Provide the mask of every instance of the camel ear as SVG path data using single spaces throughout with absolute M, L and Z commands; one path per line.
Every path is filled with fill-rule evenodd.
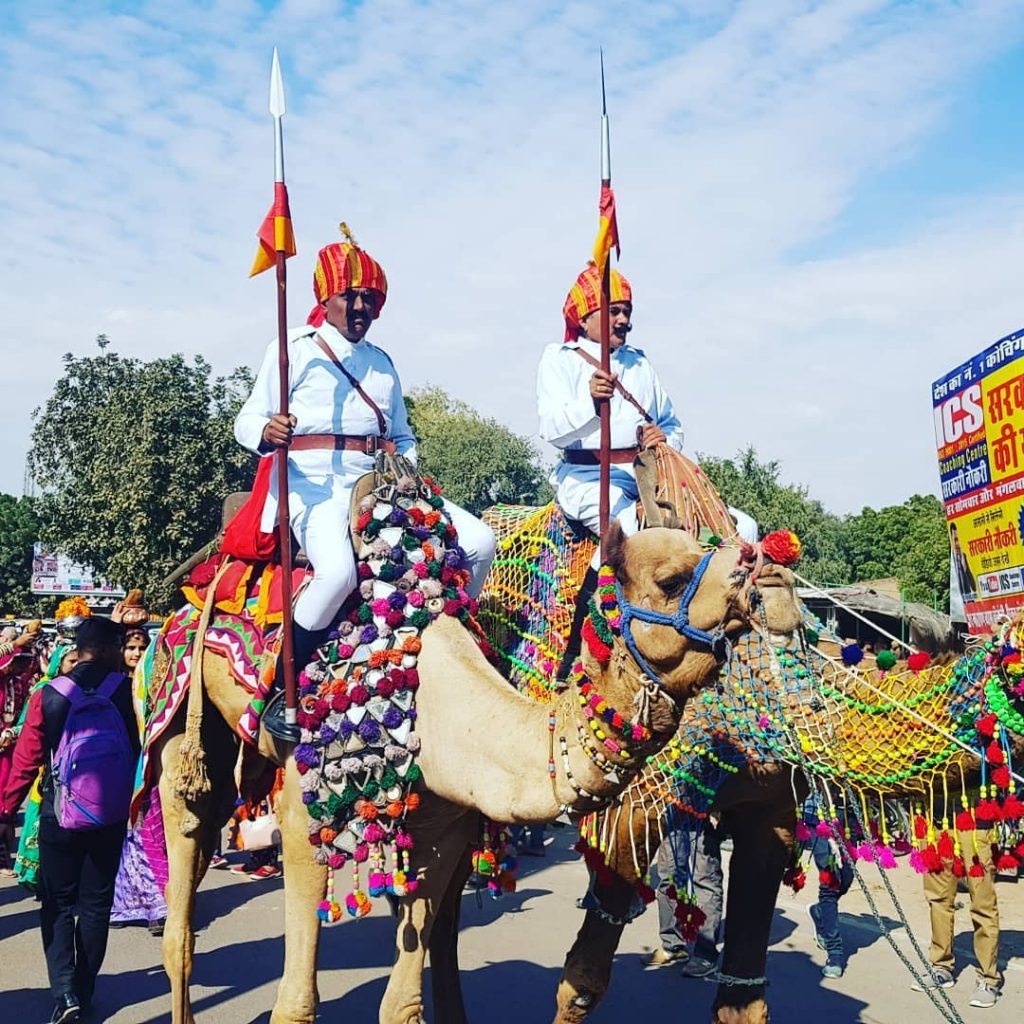
M 625 551 L 626 535 L 617 519 L 612 519 L 605 532 L 602 542 L 602 561 L 610 566 L 617 576 L 621 576 L 625 565 Z

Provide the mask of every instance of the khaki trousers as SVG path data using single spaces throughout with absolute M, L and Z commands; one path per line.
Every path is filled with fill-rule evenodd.
M 985 873 L 980 877 L 967 876 L 965 880 L 969 888 L 971 916 L 974 932 L 974 949 L 978 964 L 978 977 L 990 986 L 999 986 L 1001 979 L 998 968 L 999 918 L 995 885 L 995 871 L 991 854 L 991 832 L 987 830 L 958 833 L 962 853 L 969 870 L 975 850 Z M 954 934 L 954 903 L 957 891 L 957 880 L 948 861 L 943 872 L 924 874 L 924 891 L 929 904 L 931 927 L 930 959 L 933 965 L 952 971 L 954 966 L 953 944 Z

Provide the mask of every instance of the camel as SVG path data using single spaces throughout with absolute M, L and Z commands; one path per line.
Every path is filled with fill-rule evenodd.
M 721 972 L 728 977 L 757 980 L 765 975 L 769 934 L 777 894 L 793 852 L 797 804 L 808 793 L 804 771 L 841 782 L 844 774 L 877 770 L 886 750 L 890 756 L 905 742 L 915 745 L 918 761 L 947 745 L 945 739 L 921 729 L 918 720 L 894 708 L 881 717 L 857 705 L 879 697 L 871 688 L 880 686 L 899 701 L 916 700 L 915 709 L 945 729 L 981 691 L 978 683 L 952 695 L 936 683 L 951 676 L 964 659 L 941 658 L 924 671 L 911 672 L 903 662 L 880 681 L 876 672 L 827 664 L 809 652 L 807 659 L 813 669 L 803 686 L 784 700 L 789 746 L 776 752 L 786 760 L 753 760 L 750 744 L 758 699 L 750 682 L 730 671 L 722 682 L 747 694 L 731 706 L 741 710 L 733 719 L 708 710 L 701 702 L 689 705 L 680 731 L 717 736 L 738 747 L 746 766 L 727 778 L 715 796 L 715 806 L 734 841 L 726 910 L 727 926 Z M 657 794 L 675 783 L 658 765 L 652 765 L 633 781 L 614 805 L 598 814 L 597 830 L 609 836 L 605 861 L 612 875 L 594 889 L 602 912 L 589 910 L 569 953 L 557 991 L 554 1024 L 580 1024 L 602 999 L 609 985 L 614 954 L 636 898 L 636 886 L 654 859 L 666 827 L 666 804 Z M 979 759 L 955 748 L 954 754 L 912 778 L 885 785 L 885 794 L 928 803 L 945 788 L 953 796 L 977 780 Z M 712 1024 L 764 1024 L 769 1020 L 764 984 L 721 984 L 713 1008 Z M 825 741 L 811 749 L 803 741 L 815 721 Z M 1024 755 L 1024 736 L 1010 734 L 1014 763 Z M 863 733 L 858 720 L 880 741 L 865 748 L 855 738 Z M 742 642 L 748 659 L 762 640 L 753 635 Z M 776 685 L 761 678 L 762 688 Z
M 398 902 L 397 959 L 379 1010 L 380 1024 L 423 1024 L 422 969 L 430 948 L 436 1020 L 465 1024 L 456 951 L 457 906 L 483 815 L 495 821 L 526 824 L 550 823 L 562 813 L 592 810 L 613 798 L 675 731 L 686 700 L 717 677 L 723 651 L 661 624 L 634 627 L 635 646 L 659 679 L 646 682 L 619 635 L 607 667 L 585 654 L 583 663 L 592 682 L 611 705 L 629 710 L 644 692 L 650 738 L 633 744 L 619 773 L 603 774 L 579 738 L 588 736 L 578 694 L 571 688 L 550 705 L 539 705 L 517 693 L 486 660 L 470 634 L 455 620 L 441 615 L 424 633 L 418 666 L 417 733 L 421 739 L 422 803 L 407 825 L 415 840 L 413 867 L 421 874 L 417 893 Z M 207 651 L 194 668 L 188 705 L 153 745 L 151 756 L 162 801 L 169 855 L 168 912 L 162 955 L 171 986 L 173 1024 L 193 1021 L 188 993 L 194 938 L 191 925 L 195 890 L 233 805 L 237 743 L 233 730 L 247 704 L 248 694 L 232 680 L 221 659 Z M 789 571 L 771 563 L 742 564 L 733 548 L 708 553 L 684 531 L 653 527 L 627 540 L 614 522 L 604 540 L 604 550 L 627 604 L 673 615 L 698 564 L 706 568 L 688 606 L 691 626 L 720 631 L 733 641 L 758 622 L 772 634 L 790 636 L 800 625 L 800 612 Z M 278 808 L 285 868 L 285 962 L 271 1024 L 313 1024 L 317 1006 L 316 966 L 320 927 L 316 909 L 325 892 L 326 869 L 313 862 L 308 841 L 308 815 L 302 802 L 294 759 L 264 736 L 260 748 L 286 770 Z M 178 794 L 182 763 L 194 756 L 196 739 L 204 755 L 209 791 L 186 801 Z

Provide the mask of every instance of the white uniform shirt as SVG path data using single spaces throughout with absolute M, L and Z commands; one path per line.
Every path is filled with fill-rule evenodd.
M 318 328 L 307 326 L 289 331 L 289 412 L 296 417 L 295 434 L 327 434 L 378 435 L 379 429 L 375 413 L 315 342 L 318 333 L 343 365 L 379 407 L 386 420 L 386 436 L 396 443 L 398 453 L 416 463 L 415 439 L 409 425 L 399 377 L 388 354 L 365 340 L 352 344 L 326 321 Z M 335 494 L 353 486 L 359 477 L 373 469 L 374 457 L 358 451 L 321 449 L 289 452 L 291 505 L 329 480 Z M 279 394 L 278 343 L 276 339 L 269 344 L 252 391 L 235 420 L 235 436 L 239 443 L 258 454 L 263 430 L 272 415 L 280 410 Z M 261 527 L 268 532 L 275 523 L 277 503 L 276 477 L 274 473 Z
M 546 347 L 540 361 L 537 382 L 540 437 L 558 448 L 600 450 L 600 419 L 589 391 L 589 382 L 595 368 L 574 350 L 578 347 L 600 361 L 600 344 L 580 338 L 577 342 L 551 344 Z M 641 350 L 625 344 L 611 352 L 611 370 L 663 431 L 670 446 L 682 452 L 683 432 L 669 397 L 664 391 L 651 364 Z M 559 506 L 572 518 L 587 519 L 586 510 L 597 502 L 593 493 L 599 485 L 599 466 L 579 466 L 560 461 L 551 476 Z M 616 391 L 610 400 L 611 448 L 629 448 L 636 446 L 637 428 L 646 423 L 639 412 Z M 631 497 L 636 498 L 635 475 L 631 464 L 612 464 L 610 482 Z

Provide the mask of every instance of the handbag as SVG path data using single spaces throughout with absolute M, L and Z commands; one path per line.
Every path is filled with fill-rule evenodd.
M 242 848 L 247 851 L 263 849 L 279 845 L 281 841 L 281 832 L 275 813 L 271 812 L 252 818 L 247 818 L 239 821 L 239 836 Z

